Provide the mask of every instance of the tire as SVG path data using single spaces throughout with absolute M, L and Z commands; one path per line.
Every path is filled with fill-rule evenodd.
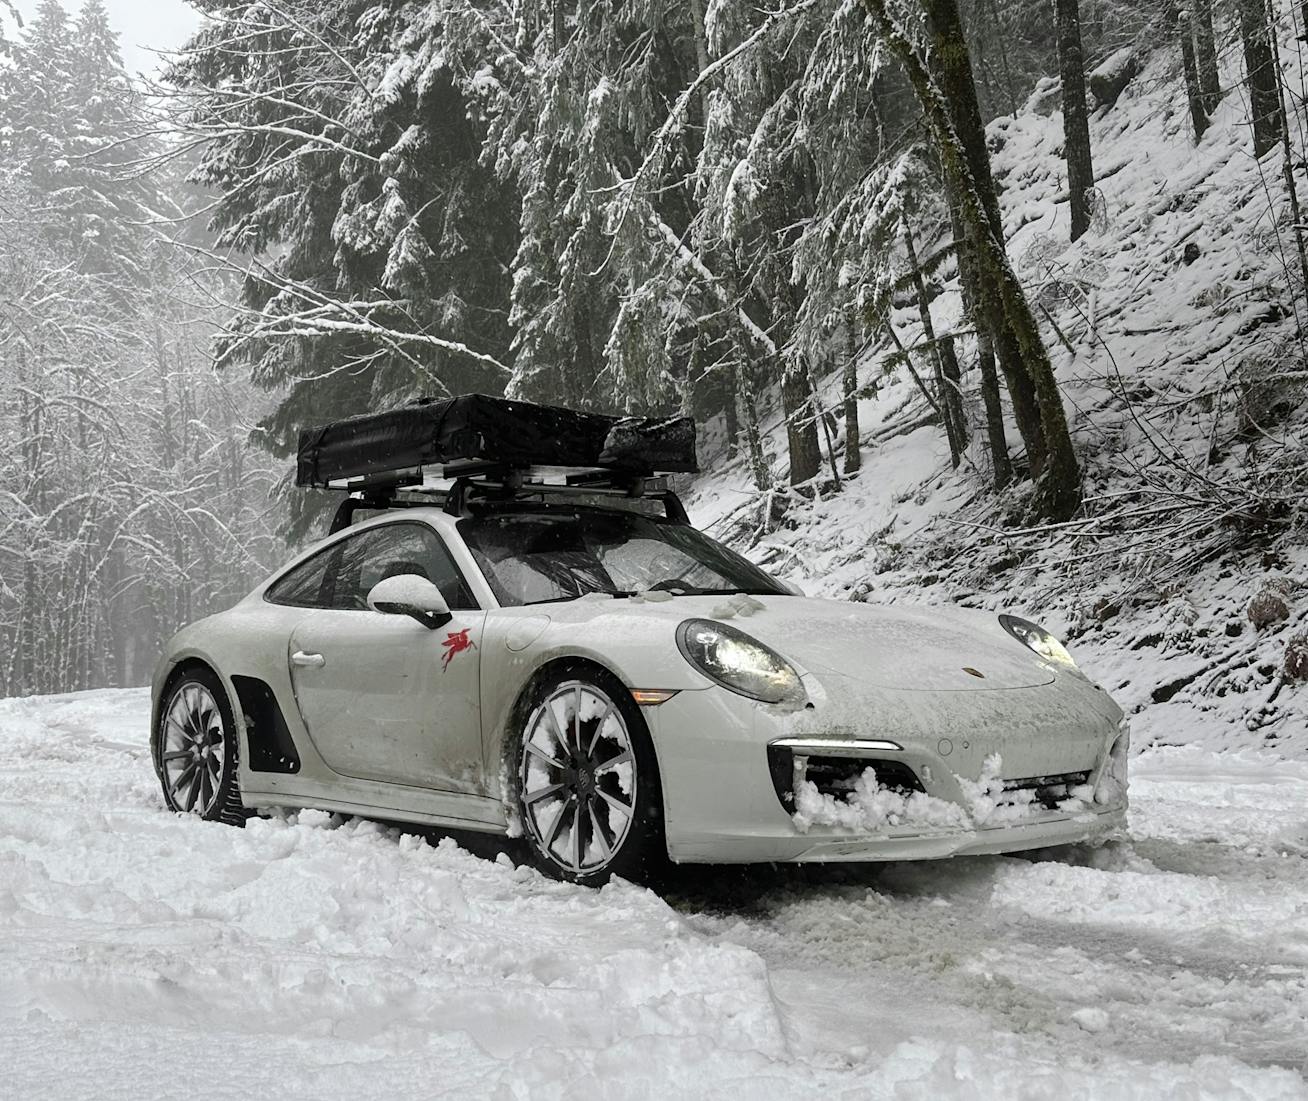
M 587 886 L 600 886 L 614 876 L 649 883 L 666 865 L 661 786 L 652 740 L 640 710 L 619 680 L 595 667 L 587 665 L 558 670 L 538 685 L 519 712 L 508 745 L 509 775 L 512 779 L 512 806 L 522 827 L 522 839 L 531 863 L 548 876 Z
M 152 752 L 166 805 L 173 811 L 242 827 L 248 814 L 241 801 L 238 782 L 239 739 L 230 702 L 218 677 L 207 667 L 194 666 L 172 679 L 162 693 L 159 717 L 152 735 Z

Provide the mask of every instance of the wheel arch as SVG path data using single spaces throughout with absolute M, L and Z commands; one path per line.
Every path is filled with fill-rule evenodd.
M 232 714 L 238 742 L 238 751 L 241 761 L 246 760 L 248 749 L 244 718 L 240 700 L 229 677 L 225 675 L 217 662 L 209 655 L 199 651 L 187 650 L 173 655 L 157 670 L 152 693 L 151 724 L 151 744 L 154 744 L 164 700 L 175 683 L 190 671 L 203 670 L 215 677 L 224 692 L 227 704 Z M 162 780 L 162 765 L 153 752 L 155 772 Z
M 645 720 L 640 707 L 630 696 L 630 688 L 626 680 L 617 670 L 588 654 L 576 653 L 557 653 L 548 657 L 533 669 L 523 681 L 496 732 L 492 758 L 496 763 L 500 799 L 509 817 L 511 829 L 516 828 L 513 779 L 516 765 L 509 758 L 513 731 L 517 724 L 525 722 L 529 716 L 534 698 L 543 683 L 556 674 L 566 671 L 573 672 L 589 670 L 618 686 L 641 717 L 661 778 L 664 770 L 652 724 Z M 666 813 L 666 793 L 662 799 Z
M 215 676 L 223 686 L 225 691 L 229 690 L 225 680 L 211 662 L 197 655 L 183 655 L 161 670 L 156 680 L 157 686 L 152 693 L 151 722 L 150 731 L 151 758 L 157 776 L 162 782 L 162 765 L 155 747 L 164 702 L 174 685 L 191 670 L 204 670 Z

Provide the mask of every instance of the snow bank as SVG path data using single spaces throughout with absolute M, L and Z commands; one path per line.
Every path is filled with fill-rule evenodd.
M 1236 838 L 1290 831 L 1308 821 L 1304 774 L 1281 773 L 1257 758 L 1163 754 L 1141 764 L 1158 848 L 1120 870 L 988 859 L 886 869 L 876 887 L 779 886 L 761 909 L 744 896 L 716 892 L 725 875 L 691 879 L 675 909 L 647 891 L 619 883 L 593 893 L 370 823 L 317 813 L 254 821 L 242 831 L 169 814 L 163 809 L 147 755 L 148 697 L 140 690 L 0 701 L 0 1077 L 6 1094 L 30 1098 L 192 1097 L 197 1088 L 286 1097 L 713 1098 L 776 1092 L 796 1097 L 1306 1098 L 1304 1079 L 1286 1066 L 1251 1066 L 1211 1028 L 1220 979 L 1173 965 L 1188 981 L 1172 990 L 1147 975 L 1153 1016 L 1121 1002 L 1138 982 L 1122 970 L 1122 954 L 1216 936 L 1223 911 L 1251 924 L 1239 937 L 1241 959 L 1278 958 L 1284 974 L 1251 973 L 1225 982 L 1236 1032 L 1250 1040 L 1249 1062 L 1285 1064 L 1283 1032 L 1304 1029 L 1302 878 L 1280 896 L 1256 862 L 1213 876 L 1163 868 L 1171 837 L 1189 837 L 1195 799 L 1212 808 L 1209 830 L 1220 831 L 1229 806 Z M 1204 1053 L 1166 1043 L 1143 1049 L 1133 1037 L 1200 1034 Z M 1307 838 L 1295 857 L 1266 855 L 1270 868 L 1302 869 Z M 1205 966 L 1216 976 L 1223 942 L 1205 941 Z M 1112 934 L 1095 947 L 1083 931 L 1103 920 Z M 1080 948 L 1054 948 L 1061 927 Z

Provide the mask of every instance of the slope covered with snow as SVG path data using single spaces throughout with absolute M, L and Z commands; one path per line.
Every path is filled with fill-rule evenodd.
M 1303 300 L 1278 152 L 1254 161 L 1238 40 L 1230 36 L 1220 58 L 1226 94 L 1200 145 L 1193 142 L 1177 49 L 1156 52 L 1114 106 L 1094 112 L 1091 125 L 1100 202 L 1092 231 L 1071 247 L 1058 93 L 1045 85 L 1019 115 L 992 123 L 990 137 L 1012 257 L 1044 323 L 1084 471 L 1088 513 L 1104 522 L 1023 535 L 1024 488 L 991 495 L 977 373 L 964 376 L 974 440 L 960 470 L 951 470 L 945 437 L 902 367 L 860 406 L 865 467 L 840 490 L 793 502 L 777 530 L 761 530 L 763 507 L 739 463 L 699 483 L 689 500 L 693 519 L 816 594 L 876 601 L 960 602 L 1021 611 L 1069 637 L 1085 665 L 1131 710 L 1154 710 L 1150 730 L 1161 743 L 1265 747 L 1300 757 L 1308 754 L 1305 690 L 1283 677 L 1289 641 L 1308 629 L 1308 553 L 1301 539 L 1242 518 L 1273 499 L 1287 471 L 1302 471 L 1308 427 L 1303 348 L 1294 332 Z M 957 282 L 950 273 L 932 308 L 937 331 L 964 330 Z M 1258 629 L 1245 616 L 1250 600 L 1267 589 L 1284 601 L 1286 617 Z M 1302 52 L 1288 16 L 1280 25 L 1289 88 L 1303 88 Z M 896 311 L 895 326 L 910 347 L 922 336 L 915 302 Z M 824 405 L 839 410 L 839 374 L 824 385 Z M 878 376 L 884 346 L 861 365 L 861 380 Z M 784 457 L 784 433 L 774 422 L 768 447 Z M 1107 516 L 1130 509 L 1139 515 L 1110 523 Z M 1199 496 L 1218 502 L 1191 509 Z
M 688 871 L 671 886 L 669 902 L 626 884 L 591 892 L 375 825 L 308 813 L 233 829 L 165 812 L 148 762 L 148 695 L 137 690 L 0 701 L 0 1093 L 22 1098 L 183 1098 L 203 1093 L 289 1097 L 712 1098 L 726 1095 L 816 1097 L 1308 1098 L 1308 767 L 1191 748 L 1149 752 L 1138 761 L 1132 844 L 1054 861 L 990 858 L 874 870 Z

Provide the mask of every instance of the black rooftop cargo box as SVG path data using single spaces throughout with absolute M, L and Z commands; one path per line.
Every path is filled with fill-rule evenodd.
M 363 415 L 301 432 L 299 444 L 296 481 L 298 486 L 318 486 L 430 465 L 475 462 L 522 468 L 538 466 L 601 468 L 634 475 L 696 471 L 695 424 L 688 416 L 663 419 L 607 416 L 481 395 L 468 395 L 448 399 L 423 401 L 383 413 Z

